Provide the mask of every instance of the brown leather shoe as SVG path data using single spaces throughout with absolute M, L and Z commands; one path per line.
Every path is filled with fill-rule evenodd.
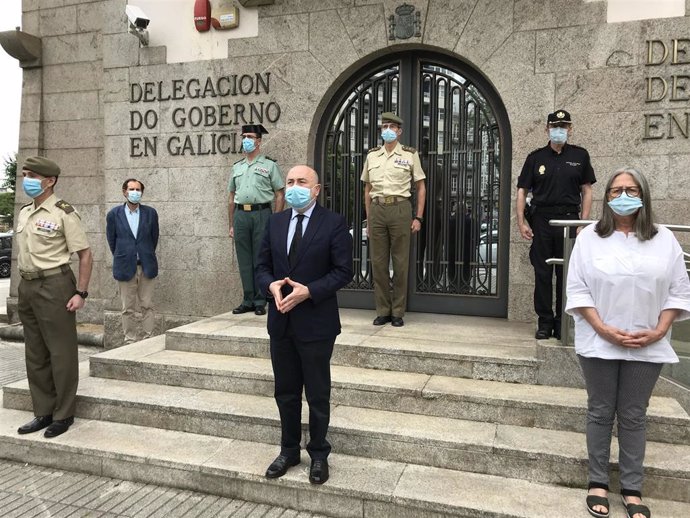
M 18 434 L 26 434 L 35 432 L 45 428 L 49 426 L 53 422 L 52 415 L 45 416 L 37 416 L 31 421 L 25 424 L 18 428 Z

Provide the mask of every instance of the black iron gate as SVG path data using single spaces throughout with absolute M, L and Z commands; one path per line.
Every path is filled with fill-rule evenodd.
M 322 175 L 324 205 L 346 216 L 354 239 L 353 281 L 340 296 L 344 306 L 373 308 L 372 283 L 361 176 L 364 160 L 369 149 L 380 144 L 379 129 L 381 112 L 394 111 L 405 120 L 401 142 L 417 147 L 426 174 L 427 200 L 423 229 L 413 241 L 409 280 L 408 311 L 505 316 L 507 311 L 507 275 L 509 207 L 509 152 L 510 136 L 504 108 L 490 86 L 466 65 L 438 56 L 415 52 L 372 64 L 336 95 L 322 120 L 318 137 L 316 163 Z

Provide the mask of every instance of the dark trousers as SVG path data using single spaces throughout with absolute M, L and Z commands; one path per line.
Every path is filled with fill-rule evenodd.
M 260 247 L 268 220 L 273 212 L 267 208 L 256 211 L 247 211 L 235 210 L 233 223 L 234 231 L 234 240 L 240 276 L 243 288 L 243 296 L 242 305 L 249 307 L 263 307 L 266 303 L 265 297 L 255 283 L 254 272 Z
M 535 272 L 534 308 L 538 318 L 538 325 L 540 329 L 552 329 L 560 325 L 562 309 L 563 267 L 555 266 L 556 282 L 556 299 L 555 312 L 553 305 L 553 282 L 554 266 L 546 264 L 546 258 L 563 258 L 563 228 L 549 225 L 549 219 L 562 219 L 575 220 L 579 218 L 578 214 L 559 214 L 541 213 L 537 211 L 532 218 L 531 225 L 533 233 L 533 238 L 530 250 L 530 260 Z M 573 228 L 571 237 L 575 236 Z
M 330 363 L 335 337 L 328 340 L 303 342 L 291 335 L 280 339 L 271 338 L 270 343 L 271 357 L 275 381 L 275 390 L 274 394 L 281 420 L 281 454 L 294 459 L 300 455 L 302 394 L 303 388 L 309 407 L 309 441 L 306 447 L 311 459 L 326 459 L 332 449 L 326 438 L 330 416 L 330 392 L 331 388 Z
M 24 329 L 26 368 L 34 412 L 36 416 L 52 415 L 54 419 L 65 419 L 74 415 L 76 394 L 78 383 L 78 356 L 75 312 L 68 312 L 65 305 L 74 294 L 76 289 L 75 277 L 71 271 L 50 276 L 43 279 L 21 280 L 18 290 L 18 313 Z

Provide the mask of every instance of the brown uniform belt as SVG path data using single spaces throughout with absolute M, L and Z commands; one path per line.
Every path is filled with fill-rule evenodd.
M 24 272 L 20 271 L 21 277 L 25 280 L 31 280 L 40 279 L 62 273 L 66 273 L 71 270 L 68 264 L 64 264 L 58 267 L 42 270 L 34 272 Z
M 262 204 L 235 204 L 236 210 L 247 211 L 256 211 L 265 209 L 269 209 L 272 205 L 269 203 L 264 203 Z
M 375 197 L 371 200 L 376 204 L 381 205 L 391 205 L 396 204 L 400 202 L 408 200 L 410 198 L 399 196 L 384 196 L 382 197 Z

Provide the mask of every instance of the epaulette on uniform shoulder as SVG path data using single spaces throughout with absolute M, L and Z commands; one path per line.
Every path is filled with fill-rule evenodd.
M 277 164 L 277 160 L 269 156 L 265 155 L 265 158 L 273 162 L 276 162 Z
M 244 157 L 240 159 L 233 163 L 233 166 L 243 161 L 245 159 Z
M 63 210 L 67 214 L 71 213 L 75 211 L 74 207 L 65 201 L 64 200 L 60 200 L 56 202 L 55 206 Z
M 368 153 L 374 152 L 380 150 L 381 148 L 381 146 L 379 146 L 369 149 Z
M 414 153 L 417 151 L 414 147 L 403 145 L 402 144 L 402 149 L 407 152 Z
M 32 206 L 34 202 L 32 201 L 24 205 L 20 208 L 20 210 L 24 210 L 22 209 Z

